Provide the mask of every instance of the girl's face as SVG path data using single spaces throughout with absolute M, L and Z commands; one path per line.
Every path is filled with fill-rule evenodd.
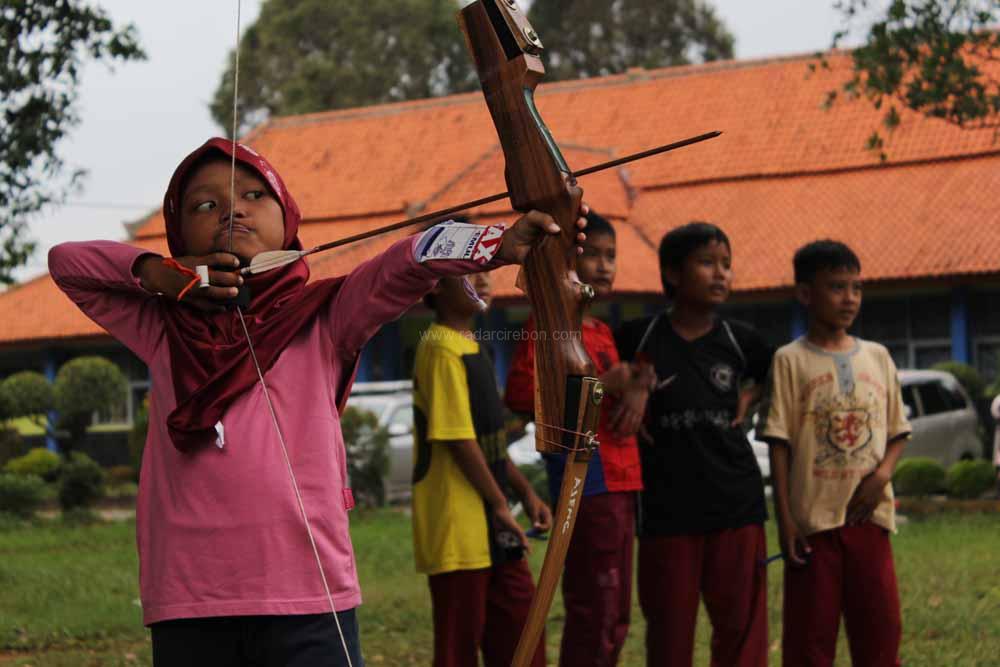
M 685 259 L 680 271 L 668 269 L 665 276 L 675 288 L 677 300 L 708 306 L 717 306 L 723 304 L 728 298 L 732 281 L 732 261 L 730 248 L 727 244 L 714 240 L 698 248 Z
M 180 205 L 181 234 L 187 254 L 197 256 L 217 252 L 232 252 L 245 263 L 261 252 L 282 249 L 285 235 L 283 211 L 278 201 L 272 194 L 262 177 L 238 163 L 235 174 L 235 203 L 230 202 L 231 182 L 231 162 L 227 159 L 212 159 L 196 167 L 189 176 L 182 194 Z M 230 251 L 230 211 L 232 211 L 232 247 Z

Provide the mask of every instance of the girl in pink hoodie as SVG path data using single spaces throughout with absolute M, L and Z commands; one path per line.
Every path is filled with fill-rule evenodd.
M 397 243 L 341 278 L 309 282 L 309 266 L 302 260 L 268 273 L 243 277 L 237 269 L 262 251 L 302 248 L 297 237 L 300 211 L 275 170 L 251 148 L 214 138 L 188 156 L 173 174 L 163 205 L 170 259 L 128 245 L 103 241 L 59 244 L 48 255 L 52 278 L 78 307 L 148 365 L 151 378 L 149 424 L 137 504 L 137 537 L 144 623 L 151 627 L 155 665 L 362 665 L 355 608 L 362 602 L 346 515 L 354 503 L 346 478 L 345 451 L 339 421 L 363 345 L 382 324 L 398 318 L 443 276 L 467 274 L 522 260 L 530 247 L 558 229 L 547 215 L 531 211 L 501 236 L 498 229 L 445 223 Z M 210 266 L 207 283 L 194 277 L 198 266 Z M 239 309 L 231 304 L 246 287 L 250 296 Z

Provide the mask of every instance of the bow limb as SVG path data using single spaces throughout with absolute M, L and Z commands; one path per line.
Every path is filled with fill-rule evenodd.
M 536 448 L 543 452 L 568 452 L 565 475 L 555 515 L 554 526 L 531 607 L 513 662 L 516 667 L 527 666 L 534 655 L 563 565 L 580 504 L 587 467 L 593 446 L 603 388 L 595 376 L 593 365 L 582 344 L 581 324 L 584 306 L 594 293 L 590 287 L 580 284 L 573 269 L 581 192 L 575 185 L 572 174 L 534 105 L 534 89 L 545 73 L 539 56 L 542 44 L 514 0 L 477 0 L 460 11 L 459 17 L 505 157 L 505 175 L 513 208 L 523 212 L 534 209 L 551 215 L 563 232 L 547 238 L 527 254 L 518 283 L 526 292 L 532 308 L 538 335 L 535 341 L 535 392 Z

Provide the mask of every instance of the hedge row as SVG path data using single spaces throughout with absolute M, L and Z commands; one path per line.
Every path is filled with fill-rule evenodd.
M 896 493 L 905 496 L 924 496 L 941 493 L 957 498 L 966 499 L 978 498 L 996 485 L 998 476 L 991 462 L 980 460 L 970 460 L 957 462 L 947 470 L 935 460 L 922 457 L 915 457 L 899 462 L 893 477 L 893 485 Z
M 45 481 L 55 481 L 58 485 L 58 496 L 60 505 L 64 511 L 91 507 L 103 496 L 106 473 L 94 460 L 82 453 L 72 453 L 66 461 L 49 450 L 38 448 L 7 462 L 0 474 L 0 513 L 7 513 L 22 517 L 31 517 L 45 500 Z

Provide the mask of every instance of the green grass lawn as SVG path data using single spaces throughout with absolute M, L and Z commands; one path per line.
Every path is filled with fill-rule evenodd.
M 128 522 L 72 527 L 51 521 L 37 526 L 0 529 L 0 664 L 41 667 L 79 665 L 149 665 L 150 652 L 137 601 L 137 569 L 134 545 L 134 524 Z M 903 660 L 906 667 L 981 667 L 1000 665 L 1000 515 L 941 515 L 902 525 L 894 543 L 904 614 Z M 360 613 L 363 645 L 369 665 L 429 665 L 432 639 L 426 579 L 413 573 L 409 518 L 395 511 L 354 512 L 353 532 L 365 601 Z M 771 565 L 769 594 L 773 664 L 780 665 L 780 564 Z M 631 629 L 621 665 L 643 666 L 643 619 L 636 604 Z M 561 631 L 561 600 L 556 599 L 548 628 L 549 659 L 554 663 Z M 709 628 L 703 613 L 698 628 L 697 665 L 707 665 Z M 545 546 L 540 544 L 531 558 L 537 572 Z M 846 646 L 842 646 L 838 665 L 848 665 Z

